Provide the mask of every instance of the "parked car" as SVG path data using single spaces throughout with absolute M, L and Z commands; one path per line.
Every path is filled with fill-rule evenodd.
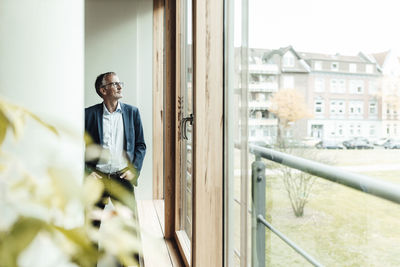
M 384 148 L 387 149 L 400 149 L 400 140 L 398 139 L 388 139 L 383 145 Z
M 390 139 L 386 137 L 382 137 L 384 138 L 380 138 L 373 141 L 373 144 L 377 146 L 382 146 Z
M 302 147 L 309 148 L 315 147 L 317 144 L 321 142 L 321 140 L 313 137 L 306 137 L 302 139 L 298 142 L 300 143 Z
M 338 140 L 332 139 L 324 139 L 316 144 L 315 147 L 321 149 L 344 149 L 343 143 Z
M 374 147 L 369 141 L 369 140 L 363 137 L 354 137 L 354 138 L 344 141 L 343 144 L 347 149 L 373 149 Z

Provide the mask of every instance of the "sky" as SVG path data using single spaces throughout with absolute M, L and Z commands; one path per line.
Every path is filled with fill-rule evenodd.
M 275 48 L 291 45 L 298 51 L 307 52 L 317 52 L 334 54 L 339 53 L 343 55 L 354 55 L 361 51 L 367 53 L 376 53 L 391 49 L 397 52 L 400 48 L 400 1 L 395 0 L 279 0 L 249 0 L 249 47 L 256 48 Z M 241 11 L 241 0 L 235 0 L 235 46 L 239 46 L 241 37 L 240 31 Z

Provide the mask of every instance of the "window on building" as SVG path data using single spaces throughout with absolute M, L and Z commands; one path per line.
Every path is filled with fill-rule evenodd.
M 265 110 L 261 111 L 261 118 L 265 119 L 269 117 L 268 116 L 269 111 L 268 110 Z
M 253 59 L 254 59 L 253 62 L 258 65 L 262 64 L 262 59 L 258 56 L 254 56 Z
M 354 136 L 354 125 L 351 124 L 349 128 L 349 134 L 352 136 Z
M 357 125 L 357 135 L 359 135 L 360 137 L 361 133 L 361 125 Z
M 349 114 L 352 115 L 362 115 L 363 113 L 363 101 L 350 101 L 349 104 Z
M 259 75 L 257 74 L 250 74 L 250 75 L 249 79 L 250 83 L 258 83 L 259 81 Z
M 322 114 L 324 111 L 324 101 L 322 100 L 315 100 L 314 110 L 316 114 Z
M 366 67 L 366 73 L 373 73 L 373 65 L 369 64 L 367 64 Z
M 338 71 L 339 69 L 339 63 L 337 62 L 332 62 L 331 65 L 331 70 L 334 71 Z
M 357 72 L 357 64 L 353 63 L 350 63 L 349 66 L 349 72 L 353 72 L 353 73 Z
M 330 91 L 332 92 L 336 92 L 337 91 L 338 83 L 337 79 L 331 79 Z
M 311 136 L 314 137 L 318 138 L 322 138 L 323 134 L 323 125 L 320 124 L 314 125 L 315 124 L 311 125 Z
M 372 115 L 376 115 L 377 113 L 377 102 L 375 101 L 371 102 L 369 102 L 369 114 Z
M 375 136 L 376 130 L 375 129 L 375 125 L 370 125 L 369 131 L 369 135 L 371 136 Z
M 345 84 L 345 80 L 343 79 L 331 79 L 331 90 L 329 90 L 333 93 L 345 93 L 346 89 Z
M 292 76 L 284 76 L 283 79 L 283 88 L 286 89 L 294 89 L 294 77 Z
M 331 115 L 343 115 L 344 113 L 344 101 L 342 100 L 331 100 L 330 105 L 330 111 Z
M 266 96 L 265 93 L 258 93 L 257 96 L 256 100 L 260 102 L 264 102 L 266 100 Z
M 364 92 L 364 81 L 362 80 L 351 80 L 350 83 L 350 93 L 356 94 L 360 94 Z
M 315 92 L 321 92 L 325 91 L 325 80 L 322 78 L 316 78 L 315 81 L 315 86 L 314 88 Z
M 341 93 L 345 93 L 346 90 L 345 81 L 344 79 L 340 79 L 339 82 L 339 92 Z
M 322 70 L 322 62 L 320 61 L 315 61 L 314 64 L 314 69 L 317 70 Z
M 283 66 L 286 67 L 294 67 L 294 59 L 295 59 L 293 54 L 291 52 L 287 52 L 283 57 Z
M 338 134 L 339 136 L 343 136 L 343 125 L 338 125 Z

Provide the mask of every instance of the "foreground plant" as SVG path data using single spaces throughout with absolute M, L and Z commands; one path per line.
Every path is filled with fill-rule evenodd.
M 24 161 L 24 154 L 34 154 L 37 158 L 31 160 L 41 161 L 41 157 L 49 148 L 37 147 L 35 151 L 21 150 L 15 149 L 21 137 L 39 129 L 48 132 L 47 138 L 61 141 L 63 132 L 48 124 L 31 112 L 24 108 L 0 99 L 0 260 L 0 267 L 33 266 L 30 262 L 34 262 L 35 253 L 30 251 L 40 251 L 40 240 L 45 240 L 59 252 L 63 260 L 52 266 L 71 264 L 76 266 L 91 267 L 104 258 L 117 258 L 106 266 L 111 266 L 118 261 L 127 266 L 134 266 L 138 264 L 133 255 L 140 251 L 139 226 L 133 223 L 132 216 L 125 204 L 130 202 L 129 193 L 113 185 L 122 201 L 113 203 L 115 208 L 107 213 L 99 212 L 95 206 L 103 191 L 103 183 L 95 179 L 88 178 L 82 183 L 82 178 L 75 175 L 68 167 L 61 168 L 44 159 L 38 171 L 33 172 Z M 100 231 L 91 225 L 90 217 L 103 217 L 104 223 Z M 34 126 L 26 127 L 27 122 Z M 78 140 L 75 145 L 80 145 Z

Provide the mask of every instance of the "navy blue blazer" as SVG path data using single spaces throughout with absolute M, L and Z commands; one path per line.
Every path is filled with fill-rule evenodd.
M 138 108 L 130 105 L 126 104 L 120 102 L 124 128 L 124 149 L 131 164 L 135 167 L 139 173 L 141 169 L 146 151 L 146 146 L 144 138 L 143 129 L 141 120 Z M 85 109 L 85 130 L 91 137 L 94 143 L 101 145 L 103 144 L 103 103 L 100 103 Z M 95 170 L 98 160 L 86 162 L 87 167 Z

